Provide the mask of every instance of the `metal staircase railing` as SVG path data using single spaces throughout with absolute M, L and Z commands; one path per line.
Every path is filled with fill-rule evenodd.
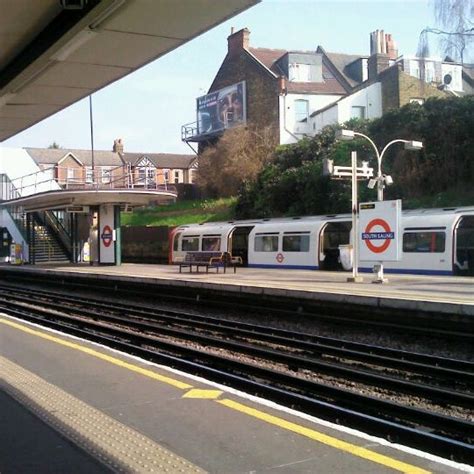
M 57 217 L 54 213 L 54 211 L 42 211 L 33 213 L 33 218 L 36 223 L 44 227 L 65 253 L 70 261 L 72 258 L 72 237 L 70 232 Z

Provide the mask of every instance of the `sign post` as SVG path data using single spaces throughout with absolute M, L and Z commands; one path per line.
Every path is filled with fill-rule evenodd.
M 327 174 L 337 179 L 351 178 L 352 182 L 352 248 L 353 252 L 352 277 L 347 278 L 347 281 L 352 282 L 363 282 L 363 278 L 358 275 L 359 252 L 358 231 L 359 218 L 358 203 L 358 188 L 357 183 L 358 179 L 368 179 L 373 176 L 373 169 L 368 167 L 368 163 L 363 161 L 362 164 L 362 168 L 357 166 L 357 151 L 351 151 L 351 166 L 334 166 L 331 160 L 326 164 L 327 170 Z
M 378 262 L 374 267 L 377 276 L 373 283 L 386 283 L 388 280 L 384 278 L 383 269 L 383 261 L 399 261 L 401 258 L 401 231 L 401 212 L 402 204 L 401 200 L 393 200 L 391 201 L 381 201 L 365 203 L 361 203 L 359 207 L 360 223 L 361 232 L 358 238 L 360 241 L 360 256 L 361 260 L 373 262 Z

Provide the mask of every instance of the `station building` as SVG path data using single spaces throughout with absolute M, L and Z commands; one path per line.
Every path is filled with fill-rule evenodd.
M 47 262 L 121 264 L 121 240 L 120 213 L 139 207 L 173 202 L 177 199 L 179 180 L 176 174 L 177 184 L 169 184 L 157 170 L 163 170 L 155 157 L 163 154 L 149 154 L 137 158 L 138 153 L 128 157 L 128 162 L 120 152 L 94 152 L 97 162 L 97 168 L 91 166 L 91 152 L 82 150 L 0 148 L 0 261 L 36 263 Z M 185 155 L 172 155 L 163 163 L 173 164 L 168 173 L 179 171 L 181 180 L 187 178 L 194 159 Z M 142 172 L 141 164 L 146 160 L 146 172 Z

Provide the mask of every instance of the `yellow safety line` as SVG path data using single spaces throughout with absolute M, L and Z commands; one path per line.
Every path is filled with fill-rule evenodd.
M 285 420 L 281 418 L 268 414 L 234 401 L 227 399 L 215 400 L 220 404 L 263 421 L 329 446 L 333 447 L 351 454 L 401 472 L 413 474 L 428 474 L 431 472 L 410 464 L 399 461 L 389 457 L 338 439 L 319 432 Z
M 417 474 L 429 474 L 431 472 L 417 467 L 394 459 L 338 439 L 260 411 L 234 401 L 227 399 L 216 400 L 219 404 L 292 432 L 327 445 L 404 473 Z M 0 318 L 0 323 L 7 325 L 20 330 L 24 332 L 82 352 L 148 377 L 165 383 L 181 389 L 191 389 L 193 386 L 183 382 L 170 378 L 110 356 L 97 351 L 27 327 L 17 323 Z
M 117 366 L 128 369 L 132 371 L 167 384 L 180 389 L 189 389 L 194 387 L 192 385 L 156 373 L 150 370 L 146 369 L 140 367 L 110 356 L 90 348 L 61 339 L 57 337 L 34 330 L 16 323 L 2 319 L 0 319 L 0 323 L 13 327 L 22 331 L 36 336 L 85 353 L 111 363 Z

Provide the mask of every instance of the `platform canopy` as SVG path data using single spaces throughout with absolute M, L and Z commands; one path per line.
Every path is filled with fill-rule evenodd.
M 123 77 L 260 1 L 255 0 L 10 0 L 1 0 L 0 24 L 0 141 L 7 139 L 86 96 Z
M 175 202 L 177 193 L 169 191 L 146 190 L 130 189 L 103 189 L 101 190 L 65 190 L 49 191 L 2 202 L 1 205 L 8 208 L 17 207 L 21 207 L 24 211 L 28 212 L 59 209 L 64 209 L 72 207 L 101 205 L 108 204 L 119 205 L 125 208 L 141 207 L 151 205 L 160 205 Z

